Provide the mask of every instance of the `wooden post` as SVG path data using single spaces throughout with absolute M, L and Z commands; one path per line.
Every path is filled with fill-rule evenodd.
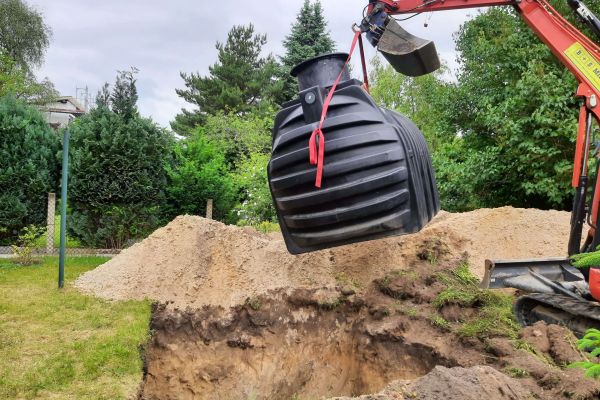
M 207 201 L 206 214 L 206 218 L 208 219 L 212 219 L 213 211 L 213 199 L 208 199 Z
M 55 221 L 55 209 L 56 197 L 55 193 L 48 193 L 47 218 L 46 248 L 46 253 L 51 255 L 54 251 L 54 243 Z

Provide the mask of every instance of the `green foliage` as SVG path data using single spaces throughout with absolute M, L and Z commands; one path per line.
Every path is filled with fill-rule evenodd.
M 433 315 L 428 318 L 431 324 L 436 327 L 446 331 L 450 331 L 451 327 L 451 324 L 446 320 L 442 317 L 437 315 Z
M 280 232 L 280 227 L 278 223 L 276 222 L 267 221 L 263 221 L 255 225 L 251 226 L 262 233 L 267 234 L 275 232 Z
M 40 225 L 44 223 L 46 216 L 47 193 L 57 190 L 58 165 L 56 154 L 59 150 L 59 139 L 50 129 L 37 110 L 18 101 L 11 97 L 2 97 L 0 101 L 0 189 L 0 229 L 0 243 L 6 243 L 17 236 L 21 229 L 31 224 Z
M 447 103 L 454 86 L 443 81 L 442 77 L 446 70 L 444 67 L 435 73 L 416 78 L 409 77 L 396 72 L 389 64 L 383 64 L 379 56 L 371 59 L 370 92 L 378 105 L 384 108 L 396 111 L 408 117 L 421 129 L 427 140 L 431 149 L 435 150 L 442 143 L 453 137 L 454 133 L 446 122 L 444 111 L 447 107 Z
M 51 82 L 47 79 L 38 82 L 32 73 L 16 65 L 15 61 L 8 56 L 0 52 L 0 97 L 11 95 L 16 98 L 25 100 L 31 103 L 39 104 L 43 104 L 50 101 L 59 95 Z
M 33 253 L 38 238 L 43 235 L 45 229 L 34 225 L 30 225 L 24 228 L 22 232 L 19 236 L 16 245 L 11 246 L 13 253 L 18 257 L 13 261 L 17 264 L 27 266 L 36 263 Z
M 577 341 L 577 347 L 582 350 L 589 352 L 591 357 L 600 357 L 600 330 L 592 328 L 587 331 L 583 338 Z M 582 368 L 586 370 L 586 376 L 596 379 L 600 377 L 600 364 L 595 362 L 587 361 L 576 362 L 569 365 L 570 368 Z
M 281 59 L 282 64 L 280 74 L 284 85 L 277 103 L 281 103 L 291 100 L 296 97 L 299 89 L 296 78 L 292 77 L 290 74 L 291 69 L 298 64 L 308 59 L 318 55 L 330 53 L 335 51 L 335 43 L 331 37 L 327 27 L 327 22 L 324 17 L 321 2 L 316 0 L 312 4 L 309 0 L 305 0 L 303 5 L 298 14 L 296 20 L 292 25 L 290 34 L 286 37 L 283 43 L 286 53 Z
M 188 135 L 210 115 L 221 113 L 240 115 L 261 107 L 273 97 L 279 85 L 274 78 L 278 69 L 273 56 L 261 57 L 262 48 L 266 44 L 267 40 L 265 35 L 255 33 L 253 24 L 251 24 L 247 26 L 234 26 L 228 34 L 227 40 L 224 44 L 217 41 L 218 61 L 210 67 L 208 76 L 202 76 L 198 73 L 180 73 L 186 88 L 176 90 L 177 94 L 189 103 L 198 108 L 192 111 L 183 110 L 171 124 L 173 130 L 182 135 Z
M 577 254 L 570 257 L 574 260 L 573 264 L 575 267 L 582 268 L 587 267 L 600 266 L 600 250 L 595 250 L 597 251 Z
M 254 154 L 269 154 L 271 147 L 271 130 L 273 126 L 273 120 L 274 110 L 270 109 L 271 111 L 267 114 L 256 112 L 250 113 L 243 115 L 217 113 L 216 115 L 207 117 L 205 123 L 199 128 L 199 134 L 205 137 L 216 146 L 216 151 L 224 155 L 226 163 L 234 170 L 240 163 L 242 159 L 247 158 Z
M 124 120 L 128 120 L 137 116 L 138 116 L 137 104 L 138 98 L 135 75 L 139 72 L 137 68 L 133 68 L 129 71 L 119 71 L 112 94 L 111 94 L 110 99 L 112 106 L 112 111 L 123 118 Z
M 142 237 L 160 224 L 160 208 L 165 202 L 166 173 L 164 166 L 168 161 L 171 137 L 149 119 L 139 117 L 135 109 L 136 91 L 129 89 L 125 91 L 114 90 L 112 96 L 113 100 L 125 93 L 130 99 L 122 99 L 120 104 L 133 104 L 128 111 L 113 102 L 112 109 L 102 104 L 72 124 L 70 154 L 71 161 L 70 192 L 69 198 L 72 209 L 68 224 L 70 232 L 85 245 L 103 247 L 122 247 L 131 239 Z M 117 84 L 134 85 L 126 73 L 120 73 Z
M 447 116 L 455 131 L 462 133 L 455 146 L 443 148 L 445 154 L 441 157 L 434 155 L 436 167 L 441 176 L 438 181 L 443 182 L 440 188 L 444 199 L 449 191 L 451 209 L 465 209 L 483 206 L 491 207 L 508 204 L 519 206 L 545 208 L 567 208 L 572 195 L 569 180 L 577 116 L 577 103 L 573 96 L 576 81 L 511 9 L 491 9 L 462 25 L 457 37 L 457 48 L 461 66 L 453 101 L 449 102 Z
M 176 144 L 174 151 L 173 163 L 166 167 L 168 179 L 166 212 L 170 218 L 180 214 L 189 214 L 204 215 L 207 199 L 214 199 L 213 218 L 226 221 L 237 200 L 237 187 L 230 173 L 223 153 L 217 151 L 217 146 L 199 131 L 187 139 Z
M 504 368 L 504 372 L 510 376 L 514 378 L 525 378 L 529 376 L 529 372 L 521 368 L 512 366 L 511 366 Z
M 44 23 L 43 18 L 40 12 L 29 6 L 23 0 L 0 0 L 0 53 L 6 54 L 15 61 L 18 67 L 28 70 L 41 65 L 45 51 L 49 44 L 49 40 L 51 35 L 51 29 Z
M 60 215 L 56 215 L 54 219 L 54 228 L 53 247 L 58 248 L 60 244 Z M 81 248 L 79 241 L 67 235 L 66 240 L 66 248 Z M 45 248 L 47 243 L 47 239 L 46 235 L 42 235 L 36 240 L 35 247 L 41 248 Z
M 238 166 L 235 178 L 241 189 L 241 202 L 236 208 L 236 213 L 239 220 L 238 224 L 256 226 L 265 221 L 276 222 L 276 215 L 268 183 L 267 170 L 267 166 L 269 158 L 268 154 L 255 153 L 242 160 Z

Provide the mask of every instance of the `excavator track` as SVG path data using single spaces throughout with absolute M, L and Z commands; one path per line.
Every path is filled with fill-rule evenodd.
M 519 297 L 515 304 L 514 309 L 517 320 L 522 326 L 529 326 L 541 320 L 545 321 L 546 323 L 557 324 L 565 326 L 574 332 L 576 336 L 582 337 L 587 329 L 592 328 L 600 329 L 600 304 L 595 302 L 583 299 L 579 300 L 569 296 L 556 294 L 533 293 Z

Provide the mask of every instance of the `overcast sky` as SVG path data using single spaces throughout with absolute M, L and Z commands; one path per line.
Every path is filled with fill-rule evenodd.
M 139 106 L 142 115 L 151 117 L 162 126 L 166 126 L 186 103 L 176 96 L 175 89 L 183 86 L 179 71 L 206 73 L 216 59 L 215 41 L 225 41 L 228 30 L 235 24 L 254 23 L 256 31 L 267 34 L 268 42 L 265 53 L 283 54 L 282 42 L 304 0 L 271 0 L 267 1 L 233 0 L 228 1 L 158 0 L 27 0 L 31 4 L 41 11 L 53 31 L 52 42 L 47 52 L 44 66 L 37 72 L 40 77 L 48 76 L 63 95 L 75 95 L 75 88 L 87 86 L 94 95 L 104 82 L 113 82 L 116 72 L 134 66 L 141 70 L 138 76 Z M 409 32 L 435 41 L 441 58 L 452 68 L 456 67 L 453 36 L 463 22 L 477 11 L 459 11 L 423 14 L 402 24 Z M 352 36 L 351 23 L 360 21 L 362 10 L 368 0 L 322 0 L 331 33 L 340 51 L 348 51 Z M 369 58 L 376 53 L 367 44 Z M 429 27 L 423 27 L 426 20 Z

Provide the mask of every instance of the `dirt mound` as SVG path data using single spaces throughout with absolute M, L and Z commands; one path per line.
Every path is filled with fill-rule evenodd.
M 471 267 L 476 276 L 483 277 L 483 262 L 485 258 L 513 258 L 564 255 L 569 227 L 569 214 L 565 212 L 517 209 L 505 207 L 497 209 L 483 209 L 467 213 L 453 214 L 441 212 L 431 224 L 417 234 L 362 243 L 296 256 L 287 253 L 284 243 L 277 235 L 263 235 L 249 228 L 244 229 L 193 216 L 181 216 L 98 268 L 83 275 L 75 284 L 82 290 L 105 298 L 116 299 L 139 299 L 148 298 L 161 301 L 173 301 L 180 306 L 222 305 L 226 307 L 238 304 L 247 298 L 273 289 L 285 287 L 315 287 L 339 284 L 347 284 L 361 288 L 393 269 L 407 268 L 416 255 L 434 260 L 442 253 L 461 254 L 464 250 L 469 254 Z M 423 250 L 423 243 L 431 247 Z M 439 247 L 438 243 L 444 243 L 444 248 Z
M 355 398 L 341 397 L 334 400 L 350 400 L 354 399 L 367 400 L 469 400 L 516 400 L 534 398 L 533 393 L 529 390 L 525 389 L 518 380 L 512 379 L 490 367 L 484 366 L 479 366 L 468 368 L 455 367 L 449 368 L 438 366 L 425 376 L 413 381 L 399 381 L 391 383 L 384 391 L 378 394 L 362 396 Z
M 506 207 L 497 209 L 485 209 L 459 214 L 442 213 L 426 228 L 417 234 L 362 243 L 296 256 L 288 254 L 282 240 L 256 232 L 252 229 L 232 226 L 194 216 L 181 216 L 98 268 L 83 275 L 74 285 L 85 291 L 109 299 L 139 299 L 148 298 L 161 301 L 174 301 L 177 305 L 198 307 L 207 304 L 227 306 L 238 304 L 247 298 L 273 289 L 285 287 L 315 287 L 345 283 L 361 288 L 392 269 L 405 268 L 424 243 L 431 243 L 435 248 L 435 240 L 442 241 L 447 247 L 442 250 L 457 254 L 465 251 L 469 254 L 471 268 L 476 275 L 483 276 L 483 262 L 485 258 L 510 258 L 548 256 L 559 256 L 565 252 L 570 215 L 564 212 L 517 209 Z M 422 256 L 434 259 L 437 255 L 426 251 Z
M 450 307 L 439 301 L 452 285 L 448 279 L 465 279 L 476 292 L 476 284 L 459 273 L 463 260 L 443 258 L 435 265 L 417 258 L 413 262 L 416 271 L 396 271 L 376 281 L 359 294 L 347 287 L 312 289 L 280 289 L 249 299 L 243 304 L 226 310 L 222 307 L 206 306 L 201 309 L 176 309 L 172 304 L 155 306 L 150 327 L 154 334 L 145 352 L 145 374 L 139 398 L 144 400 L 167 399 L 311 399 L 379 393 L 363 399 L 529 399 L 594 399 L 600 392 L 599 383 L 583 377 L 582 370 L 565 370 L 559 367 L 563 363 L 582 359 L 573 346 L 574 340 L 563 327 L 540 325 L 516 338 L 517 329 L 499 315 L 489 315 L 484 298 L 468 300 L 468 290 L 453 299 L 452 319 L 443 317 Z M 549 345 L 531 340 L 544 337 Z M 507 332 L 499 328 L 502 324 L 509 328 Z M 435 368 L 440 365 L 451 369 Z

